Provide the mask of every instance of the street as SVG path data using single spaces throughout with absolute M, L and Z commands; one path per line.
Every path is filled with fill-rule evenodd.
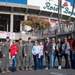
M 71 69 L 60 69 L 62 70 L 54 69 L 48 70 L 42 69 L 44 70 L 34 71 L 35 70 L 31 71 L 21 71 L 17 72 L 16 70 L 16 72 L 12 72 L 4 74 L 1 74 L 0 72 L 0 75 L 75 75 L 75 70 Z

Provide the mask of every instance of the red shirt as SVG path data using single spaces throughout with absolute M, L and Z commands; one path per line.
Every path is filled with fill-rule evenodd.
M 11 45 L 10 47 L 10 51 L 11 57 L 17 53 L 18 49 L 17 45 Z
M 74 39 L 72 38 L 70 39 L 68 39 L 68 41 L 70 45 L 70 49 L 73 50 L 73 45 Z

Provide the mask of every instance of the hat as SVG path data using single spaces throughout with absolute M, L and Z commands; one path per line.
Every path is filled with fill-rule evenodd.
M 27 39 L 30 40 L 32 38 L 30 37 Z
M 19 40 L 22 40 L 22 38 L 19 38 Z
M 9 39 L 9 36 L 7 36 L 6 39 Z

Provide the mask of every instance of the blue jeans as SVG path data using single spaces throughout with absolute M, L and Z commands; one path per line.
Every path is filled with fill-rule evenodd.
M 39 59 L 38 64 L 39 64 L 39 68 L 42 69 L 43 67 L 43 56 L 44 58 L 43 54 Z
M 70 52 L 70 58 L 71 64 L 71 68 L 75 69 L 75 53 L 71 51 Z
M 54 68 L 55 64 L 56 55 L 56 51 L 55 50 L 51 56 L 51 68 Z
M 16 69 L 15 68 L 16 62 L 16 54 L 15 56 L 12 60 L 12 70 Z
M 37 70 L 38 70 L 38 58 L 39 54 L 35 54 L 37 55 L 33 55 L 34 61 L 34 69 Z

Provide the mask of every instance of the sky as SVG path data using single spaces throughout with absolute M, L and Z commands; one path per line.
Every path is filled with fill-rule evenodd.
M 71 5 L 73 5 L 73 0 L 65 0 L 71 2 Z

